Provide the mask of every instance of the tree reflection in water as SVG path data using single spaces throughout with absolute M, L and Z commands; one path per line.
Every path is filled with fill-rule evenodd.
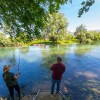
M 28 94 L 31 90 L 34 91 L 40 89 L 50 89 L 51 81 L 51 74 L 49 69 L 52 63 L 56 62 L 56 56 L 60 56 L 64 59 L 63 60 L 67 67 L 62 81 L 61 89 L 65 95 L 67 100 L 99 100 L 100 96 L 100 72 L 100 46 L 92 45 L 77 45 L 73 44 L 75 45 L 68 45 L 64 46 L 60 45 L 53 46 L 45 45 L 37 45 L 28 47 L 16 48 L 0 48 L 0 83 L 1 81 L 2 85 L 0 85 L 0 94 L 3 95 L 7 95 L 7 89 L 4 88 L 5 85 L 1 77 L 3 65 L 6 64 L 10 64 L 13 66 L 18 64 L 19 54 L 20 53 L 21 62 L 20 67 L 21 73 L 22 73 L 19 80 L 20 86 L 21 86 L 24 93 Z M 17 70 L 17 67 L 15 67 L 11 68 L 14 70 L 14 68 Z M 3 94 L 2 91 L 5 91 Z

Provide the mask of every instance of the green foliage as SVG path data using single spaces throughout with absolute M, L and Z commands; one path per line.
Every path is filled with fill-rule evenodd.
M 58 11 L 60 8 L 60 6 L 66 4 L 64 3 L 72 2 L 72 0 L 0 0 L 0 24 L 2 23 L 3 25 L 7 25 L 12 31 L 13 29 L 13 33 L 16 33 L 14 34 L 24 31 L 22 32 L 26 32 L 30 35 L 29 36 L 32 34 L 38 36 L 41 32 L 41 31 L 45 24 L 45 20 L 46 21 L 48 16 L 46 16 L 50 13 L 51 14 L 55 12 L 59 12 Z M 83 6 L 82 9 L 79 10 L 79 16 L 81 16 L 84 11 L 88 11 L 89 7 L 93 5 L 94 1 L 95 0 L 87 0 L 87 1 L 82 3 Z
M 86 40 L 86 43 L 90 43 L 89 44 L 93 42 L 90 38 Z
M 88 1 L 84 1 L 81 3 L 82 7 L 80 10 L 79 8 L 78 17 L 81 17 L 82 14 L 88 12 L 91 5 L 92 6 L 95 2 L 95 0 L 86 0 Z
M 61 5 L 62 5 L 68 2 L 70 0 L 58 0 L 60 1 L 52 0 L 0 0 L 0 18 L 3 22 L 5 24 L 10 27 L 10 28 L 18 33 L 18 32 L 23 30 L 24 31 L 29 33 L 27 34 L 33 34 L 37 35 L 41 32 L 40 31 L 43 27 L 45 23 L 46 17 L 47 19 L 47 14 L 49 13 L 53 13 L 58 11 Z
M 82 31 L 81 32 L 77 34 L 76 38 L 79 39 L 80 44 L 81 43 L 85 43 L 86 41 L 86 33 Z
M 4 35 L 6 34 L 0 33 L 0 46 L 7 46 L 11 45 L 11 42 L 9 38 L 6 37 L 8 36 Z
M 99 41 L 100 39 L 100 32 L 93 31 L 89 31 L 89 33 L 88 31 L 86 35 L 87 39 L 91 39 L 93 41 Z
M 86 26 L 81 25 L 80 26 L 76 28 L 76 32 L 75 33 L 76 37 L 79 41 L 81 43 L 92 43 L 94 41 L 99 41 L 100 39 L 100 32 L 92 31 L 86 31 L 88 30 L 84 27 Z
M 15 40 L 15 41 L 23 43 L 26 43 L 30 41 L 27 35 L 27 33 L 20 33 L 16 35 Z
M 82 42 L 85 43 L 86 41 L 86 37 L 87 31 L 84 25 L 80 25 L 80 26 L 76 28 L 76 30 L 75 34 L 77 39 L 79 39 L 79 42 L 82 43 Z
M 61 40 L 66 39 L 67 30 L 68 22 L 66 18 L 64 18 L 63 14 L 59 13 L 52 13 L 54 14 L 49 14 L 47 20 L 45 24 L 45 27 L 43 29 L 42 34 L 45 38 L 49 38 L 51 41 L 56 42 L 58 41 L 56 40 Z
M 78 33 L 85 32 L 87 31 L 86 26 L 85 26 L 82 24 L 76 28 L 76 32 L 74 33 L 75 37 Z
M 65 39 L 69 41 L 69 40 L 73 40 L 74 38 L 72 34 L 71 33 L 67 33 L 65 37 Z
M 90 36 L 91 40 L 96 41 L 100 41 L 100 32 L 92 31 L 88 32 L 89 35 L 90 33 L 91 38 Z

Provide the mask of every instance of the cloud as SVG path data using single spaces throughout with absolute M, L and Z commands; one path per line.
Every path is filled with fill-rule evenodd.
M 88 78 L 96 78 L 97 76 L 95 73 L 88 71 L 84 72 L 76 72 L 75 76 L 78 77 L 82 76 Z

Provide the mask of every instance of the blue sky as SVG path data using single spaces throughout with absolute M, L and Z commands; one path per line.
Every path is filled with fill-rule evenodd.
M 92 6 L 91 7 L 89 11 L 89 12 L 86 13 L 81 16 L 83 17 L 79 18 L 77 17 L 78 15 L 78 11 L 81 7 L 81 2 L 84 0 L 71 0 L 73 1 L 71 5 L 70 3 L 64 5 L 64 6 L 61 7 L 60 12 L 64 14 L 64 15 L 68 20 L 69 25 L 68 26 L 68 30 L 72 32 L 74 32 L 77 26 L 81 25 L 79 24 L 84 24 L 88 30 L 100 30 L 100 0 L 95 0 L 95 4 Z

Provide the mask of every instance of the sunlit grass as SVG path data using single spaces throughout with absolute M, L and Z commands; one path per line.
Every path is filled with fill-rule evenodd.
M 52 45 L 53 43 L 54 42 L 47 40 L 42 40 L 44 39 L 40 40 L 35 40 L 28 43 L 28 45 L 41 44 L 45 44 Z M 73 40 L 58 40 L 56 44 L 71 44 L 79 42 L 75 39 L 71 39 Z

